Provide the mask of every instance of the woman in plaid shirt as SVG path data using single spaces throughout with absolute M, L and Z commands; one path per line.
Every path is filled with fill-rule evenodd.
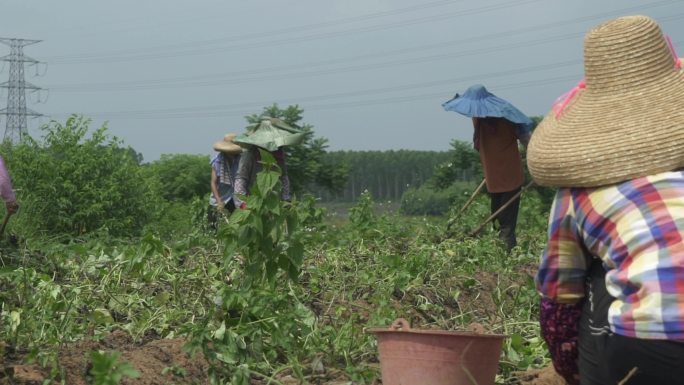
M 610 21 L 590 30 L 585 39 L 585 81 L 559 99 L 531 137 L 527 163 L 537 184 L 559 187 L 550 215 L 548 239 L 536 279 L 537 288 L 542 296 L 540 311 L 542 334 L 548 345 L 555 368 L 570 384 L 684 384 L 684 150 L 684 72 L 669 40 L 652 19 L 642 16 L 630 16 Z

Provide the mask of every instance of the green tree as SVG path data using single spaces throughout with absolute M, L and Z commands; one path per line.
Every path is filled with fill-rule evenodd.
M 287 169 L 292 191 L 296 193 L 301 193 L 305 191 L 310 191 L 316 186 L 322 187 L 332 192 L 341 190 L 345 185 L 348 175 L 349 169 L 346 164 L 336 164 L 325 159 L 328 140 L 320 137 L 315 137 L 312 125 L 301 122 L 303 110 L 297 105 L 291 105 L 284 109 L 279 108 L 277 103 L 264 108 L 261 114 L 255 114 L 245 117 L 250 124 L 258 123 L 262 117 L 272 117 L 281 119 L 288 124 L 299 128 L 305 132 L 305 140 L 297 146 L 286 147 L 287 161 Z
M 452 148 L 450 152 L 451 156 L 449 160 L 439 165 L 435 169 L 431 182 L 437 189 L 446 189 L 458 180 L 477 179 L 481 179 L 483 174 L 480 160 L 478 152 L 472 148 L 472 144 L 462 141 L 456 140 L 452 140 L 451 144 Z
M 115 137 L 108 137 L 106 124 L 87 137 L 90 120 L 73 115 L 63 124 L 53 121 L 41 128 L 44 134 L 42 141 L 27 137 L 17 145 L 4 144 L 3 153 L 8 164 L 15 188 L 18 192 L 21 209 L 19 215 L 36 230 L 53 233 L 81 234 L 104 228 L 114 235 L 134 234 L 146 223 L 156 210 L 158 191 L 154 182 L 145 178 L 134 152 L 122 147 L 123 143 Z
M 408 188 L 416 188 L 430 179 L 436 166 L 450 159 L 451 154 L 445 151 L 388 150 L 390 151 L 337 151 L 326 153 L 324 159 L 334 164 L 348 164 L 350 169 L 348 180 L 340 194 L 335 194 L 331 196 L 322 191 L 317 191 L 318 195 L 330 200 L 356 201 L 364 190 L 368 190 L 374 199 L 398 201 Z
M 159 160 L 153 162 L 146 166 L 146 171 L 150 176 L 158 178 L 160 183 L 163 197 L 168 200 L 173 201 L 188 201 L 198 196 L 207 195 L 210 191 L 210 182 L 211 168 L 208 157 L 204 155 L 178 154 L 162 154 Z

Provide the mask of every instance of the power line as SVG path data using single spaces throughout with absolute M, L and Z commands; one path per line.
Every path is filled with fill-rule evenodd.
M 414 49 L 405 49 L 351 58 L 347 60 L 328 60 L 304 64 L 275 67 L 208 75 L 150 80 L 146 81 L 128 81 L 53 85 L 49 87 L 53 90 L 64 92 L 83 92 L 141 90 L 176 88 L 217 86 L 255 81 L 267 81 L 323 75 L 372 69 L 380 69 L 394 66 L 460 57 L 464 57 L 492 51 L 499 51 L 526 47 L 575 38 L 583 36 L 583 32 L 579 32 L 511 44 L 505 44 L 491 47 L 462 50 L 454 54 L 440 54 L 400 60 L 394 60 L 378 63 L 358 65 L 354 66 L 313 71 L 305 71 L 276 75 L 264 76 L 270 73 L 287 70 L 337 64 L 362 58 L 381 57 L 407 52 Z M 509 31 L 473 38 L 468 41 L 478 41 L 504 35 L 510 35 L 524 31 L 527 32 L 530 28 L 537 29 L 582 21 L 602 17 L 607 14 L 601 14 L 592 16 L 555 23 Z M 662 23 L 683 18 L 684 14 L 680 14 L 662 18 Z M 450 45 L 467 41 L 460 39 L 441 45 Z M 236 77 L 241 75 L 260 75 L 249 77 Z M 438 48 L 436 45 L 424 48 L 429 49 Z M 225 77 L 229 79 L 219 79 Z
M 352 66 L 316 70 L 312 71 L 308 70 L 304 71 L 268 75 L 268 72 L 250 71 L 255 76 L 223 79 L 212 78 L 207 80 L 199 81 L 194 78 L 186 78 L 137 82 L 132 81 L 65 85 L 51 85 L 50 88 L 55 91 L 68 92 L 84 92 L 103 91 L 107 92 L 133 90 L 143 90 L 194 87 L 219 86 L 230 84 L 237 84 L 258 81 L 272 81 L 286 79 L 292 79 L 376 69 L 381 69 L 410 64 L 465 57 L 495 51 L 501 51 L 526 47 L 575 38 L 583 36 L 580 34 L 574 33 L 558 36 L 548 37 L 527 42 L 522 42 L 515 44 L 505 44 L 497 46 L 471 49 L 448 54 L 439 54 L 399 60 L 391 60 L 377 63 L 363 64 Z
M 305 107 L 305 111 L 311 111 L 335 109 L 361 107 L 375 105 L 410 102 L 420 100 L 433 99 L 438 98 L 445 99 L 449 97 L 448 90 L 444 92 L 438 92 L 404 96 L 391 97 L 354 101 L 343 103 L 333 103 L 313 105 L 309 105 Z M 105 119 L 138 120 L 176 119 L 195 118 L 212 118 L 244 116 L 254 112 L 254 110 L 243 109 L 238 111 L 229 111 L 197 112 L 193 111 L 174 114 L 170 113 L 158 115 L 124 115 L 112 117 L 106 113 L 96 114 L 88 114 L 89 117 L 97 117 Z M 490 89 L 507 90 L 525 88 L 575 80 L 581 78 L 581 74 L 567 75 L 540 80 L 506 84 L 490 84 Z M 53 116 L 68 116 L 72 114 L 53 114 Z M 261 104 L 262 107 L 267 104 Z
M 100 53 L 57 56 L 50 58 L 50 61 L 61 64 L 71 64 L 105 62 L 109 63 L 113 62 L 146 60 L 218 53 L 218 48 L 193 48 L 185 51 L 150 53 L 155 50 L 186 46 L 197 47 L 206 44 L 207 40 L 198 42 L 186 43 L 181 46 L 177 45 L 170 45 L 158 47 L 151 47 L 132 50 L 123 50 Z M 535 2 L 540 0 L 529 0 L 524 2 L 515 2 L 499 4 L 497 8 L 490 6 L 467 11 L 420 18 L 412 21 L 404 21 L 388 24 L 327 33 L 308 36 L 272 40 L 259 43 L 251 43 L 228 46 L 221 49 L 234 51 L 242 49 L 252 49 L 339 36 L 352 33 L 367 32 L 409 25 L 434 21 L 506 8 L 512 6 Z M 457 42 L 472 42 L 484 39 L 536 31 L 584 21 L 591 21 L 599 18 L 610 17 L 618 13 L 634 12 L 678 3 L 679 0 L 664 0 L 649 4 L 623 8 L 612 12 L 607 12 L 587 17 L 582 17 L 562 22 L 555 22 L 534 26 L 523 27 L 516 30 L 491 34 L 476 38 L 468 37 Z M 219 41 L 229 42 L 234 41 L 241 42 L 239 37 L 208 40 L 214 44 Z M 262 34 L 266 36 L 271 35 L 275 36 L 279 34 L 277 30 Z M 139 56 L 134 54 L 140 52 Z
M 158 50 L 178 48 L 187 45 L 197 46 L 204 45 L 211 45 L 233 41 L 241 41 L 266 37 L 288 33 L 312 30 L 347 24 L 395 15 L 407 13 L 412 13 L 426 9 L 452 5 L 469 0 L 440 0 L 386 11 L 377 12 L 335 20 L 324 22 L 320 22 L 293 26 L 262 32 L 253 32 L 221 38 L 204 40 L 181 44 L 173 44 L 144 48 L 134 48 L 109 52 L 114 54 L 139 53 L 148 53 L 152 50 Z M 217 17 L 224 18 L 224 15 L 213 15 L 211 18 L 204 17 L 192 19 L 184 18 L 183 23 L 192 23 Z M 147 16 L 140 18 L 130 19 L 131 21 L 148 20 Z M 81 25 L 74 28 L 80 30 L 87 28 Z M 120 24 L 120 21 L 116 21 L 109 24 Z M 122 31 L 132 29 L 130 28 L 122 29 Z M 102 25 L 102 23 L 98 23 L 97 26 Z M 149 26 L 148 22 L 145 27 Z
M 341 92 L 337 93 L 280 100 L 279 102 L 285 104 L 297 104 L 309 101 L 317 101 L 342 98 L 385 93 L 440 86 L 446 83 L 455 83 L 500 77 L 559 68 L 580 64 L 581 60 L 564 61 L 476 75 L 471 75 L 462 77 L 379 88 L 360 91 Z M 143 119 L 201 117 L 237 116 L 249 113 L 248 108 L 257 108 L 272 104 L 273 100 L 265 101 L 249 102 L 230 105 L 219 105 L 199 107 L 179 107 L 151 110 L 136 110 L 103 112 L 88 114 L 92 116 L 102 116 L 125 119 Z M 308 106 L 307 110 L 339 108 L 417 100 L 433 97 L 443 97 L 445 92 L 427 94 L 403 96 L 329 104 Z M 497 86 L 498 89 L 511 89 L 578 79 L 583 75 L 574 75 L 529 81 L 507 85 Z M 680 45 L 682 41 L 675 41 L 674 45 Z M 668 19 L 683 17 L 679 15 Z
M 395 28 L 401 28 L 406 26 L 450 19 L 456 17 L 466 16 L 538 2 L 544 0 L 518 0 L 510 2 L 476 8 L 462 11 L 422 17 L 396 22 L 378 25 L 324 33 L 319 33 L 312 35 L 270 40 L 259 43 L 236 44 L 224 48 L 232 52 L 243 49 L 250 49 L 316 40 L 324 39 L 358 33 L 371 32 Z M 55 63 L 62 64 L 108 62 L 106 63 L 125 61 L 158 59 L 182 56 L 190 56 L 215 53 L 217 48 L 194 48 L 172 52 L 146 53 L 156 48 L 152 47 L 146 49 L 144 53 L 138 54 L 129 54 L 124 50 L 109 52 L 79 54 L 50 57 L 50 61 Z M 183 46 L 197 47 L 203 44 L 203 42 L 185 43 Z M 235 41 L 239 43 L 239 39 L 229 38 L 226 42 Z
M 455 57 L 454 55 L 460 55 L 475 54 L 498 49 L 506 49 L 509 45 L 485 49 L 481 48 L 475 50 L 460 52 L 457 54 L 442 54 L 416 58 L 406 59 L 403 61 L 397 61 L 360 65 L 351 67 L 330 69 L 313 72 L 299 72 L 294 74 L 278 75 L 282 80 L 283 76 L 288 78 L 299 77 L 314 76 L 322 74 L 347 72 L 365 69 L 378 68 L 387 68 L 385 66 L 405 64 L 409 64 L 422 61 L 429 61 Z M 178 78 L 176 79 L 168 79 L 152 80 L 145 84 L 131 82 L 101 83 L 93 85 L 84 84 L 72 86 L 73 87 L 80 87 L 84 86 L 91 87 L 116 87 L 117 83 L 122 86 L 133 86 L 137 85 L 142 88 L 125 88 L 128 89 L 142 89 L 169 88 L 164 83 L 160 86 L 155 82 L 165 82 L 169 81 L 180 82 L 188 80 L 193 78 Z M 170 117 L 175 116 L 171 113 L 178 112 L 184 109 L 174 108 L 167 112 L 163 112 L 159 110 L 125 111 L 113 112 L 128 115 L 123 118 L 129 117 L 134 118 L 137 113 L 141 115 L 146 114 L 150 117 L 137 117 L 143 119 L 147 119 L 154 118 L 154 114 L 161 115 L 165 114 Z M 324 100 L 326 97 L 331 99 L 341 97 L 336 95 L 344 94 L 348 97 L 354 94 L 359 95 L 374 93 L 380 93 L 379 89 L 374 90 L 342 93 L 312 97 L 299 98 L 292 102 L 302 102 L 308 100 Z M 558 22 L 543 24 L 542 27 L 550 28 L 573 22 L 580 22 L 611 15 L 612 13 L 603 13 L 603 14 L 569 20 L 562 22 Z M 527 45 L 542 44 L 546 42 L 567 38 L 573 38 L 581 34 L 567 34 L 562 36 L 551 37 L 525 42 L 518 43 L 520 47 Z M 342 107 L 355 107 L 354 103 L 378 103 L 382 104 L 388 98 L 384 98 L 367 101 L 351 101 L 344 103 L 339 103 L 331 104 L 329 108 Z M 224 114 L 229 110 L 243 107 L 215 106 L 218 110 L 213 112 L 222 116 L 233 116 Z M 674 3 L 673 1 L 662 1 L 645 6 L 626 8 L 631 10 L 647 8 Z M 411 98 L 423 98 L 427 95 L 433 95 L 435 98 L 437 94 L 412 95 L 393 98 L 393 101 L 400 102 L 404 99 L 411 100 Z M 250 81 L 254 81 L 256 78 L 239 78 L 237 79 L 226 79 L 223 84 L 229 84 Z M 514 32 L 521 33 L 540 30 L 540 26 L 530 26 L 514 30 Z M 498 36 L 511 35 L 511 30 L 499 33 L 482 36 L 480 38 L 491 38 Z M 206 107 L 198 107 L 203 110 L 200 110 L 195 107 L 189 107 L 187 113 L 188 114 L 198 113 L 200 111 L 206 111 Z M 684 15 L 675 15 L 660 19 L 660 21 L 667 21 L 680 18 Z M 258 103 L 254 102 L 249 104 L 257 107 L 266 105 L 273 102 Z M 307 109 L 315 108 L 326 109 L 325 105 L 319 106 L 314 105 Z M 405 86 L 388 87 L 384 89 L 397 89 L 410 86 Z M 198 86 L 197 82 L 190 84 L 182 84 L 182 86 Z M 427 87 L 424 82 L 421 86 L 414 85 L 416 88 Z M 211 115 L 202 114 L 193 116 L 204 116 L 211 117 Z M 412 50 L 410 49 L 404 49 L 393 52 Z M 573 61 L 573 65 L 580 61 Z M 100 114 L 113 114 L 104 112 Z M 277 78 L 272 78 L 267 80 L 279 79 Z M 242 106 L 247 107 L 244 102 Z M 473 38 L 467 41 L 472 42 Z M 171 86 L 178 86 L 176 83 Z M 207 82 L 206 84 L 216 84 Z M 443 96 L 443 92 L 439 94 Z
M 345 92 L 287 99 L 279 101 L 284 104 L 297 104 L 309 101 L 317 101 L 386 93 L 433 87 L 482 79 L 488 79 L 513 75 L 530 72 L 537 72 L 545 70 L 561 68 L 579 64 L 581 60 L 566 61 L 482 74 L 465 76 L 423 83 L 417 83 L 359 91 Z M 273 103 L 273 100 L 265 101 L 241 103 L 230 105 L 221 105 L 198 107 L 183 107 L 149 110 L 139 110 L 98 112 L 87 115 L 98 116 L 130 118 L 134 117 L 147 118 L 153 118 L 157 116 L 166 116 L 171 117 L 176 116 L 183 117 L 185 113 L 194 116 L 203 116 L 210 117 L 217 113 L 222 114 L 231 111 L 240 111 L 238 115 L 243 113 L 249 108 L 259 108 Z M 444 91 L 439 94 L 428 94 L 433 96 L 438 95 L 445 96 Z M 352 101 L 351 103 L 363 103 L 366 101 Z M 340 102 L 332 105 L 343 106 Z M 536 82 L 548 81 L 545 78 Z M 571 79 L 582 77 L 576 76 Z
M 303 71 L 268 75 L 273 69 L 261 69 L 237 72 L 237 73 L 255 75 L 250 77 L 240 77 L 230 78 L 231 73 L 225 74 L 229 79 L 221 79 L 214 77 L 207 79 L 207 76 L 190 77 L 141 81 L 131 81 L 53 85 L 49 87 L 53 90 L 64 92 L 97 92 L 102 91 L 107 92 L 137 90 L 150 90 L 176 88 L 201 87 L 211 87 L 260 81 L 274 81 L 286 79 L 292 79 L 376 69 L 381 69 L 410 64 L 465 57 L 490 52 L 497 52 L 528 47 L 581 37 L 585 33 L 581 32 L 542 38 L 534 40 L 488 47 L 481 47 L 448 54 L 439 54 L 399 60 L 395 59 L 383 62 L 311 71 Z M 664 18 L 668 21 L 684 18 L 684 13 Z

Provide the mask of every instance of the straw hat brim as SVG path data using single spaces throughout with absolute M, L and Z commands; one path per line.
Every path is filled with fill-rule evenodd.
M 561 187 L 596 187 L 684 167 L 684 71 L 674 69 L 659 78 L 624 91 L 607 94 L 592 93 L 590 89 L 579 90 L 558 119 L 553 111 L 546 116 L 534 131 L 529 146 L 527 160 L 530 171 L 538 184 Z
M 213 144 L 213 150 L 229 154 L 238 154 L 242 152 L 243 151 L 242 147 L 237 144 L 224 141 L 219 141 Z

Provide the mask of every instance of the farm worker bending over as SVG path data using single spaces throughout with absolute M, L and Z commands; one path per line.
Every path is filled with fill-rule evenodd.
M 532 136 L 527 157 L 531 174 L 537 184 L 559 187 L 550 215 L 548 243 L 543 253 L 536 279 L 537 288 L 542 296 L 540 312 L 541 330 L 549 348 L 555 368 L 572 384 L 684 384 L 684 150 L 684 73 L 671 45 L 654 20 L 644 16 L 630 16 L 609 21 L 589 31 L 584 40 L 585 80 L 557 101 L 552 110 L 539 125 Z
M 233 141 L 247 148 L 241 157 L 236 177 L 235 192 L 244 196 L 249 195 L 249 190 L 256 180 L 256 175 L 261 169 L 259 148 L 269 151 L 274 156 L 281 171 L 281 183 L 282 187 L 281 198 L 286 201 L 290 201 L 290 186 L 286 164 L 286 155 L 283 147 L 298 144 L 304 139 L 305 134 L 299 130 L 290 126 L 278 118 L 263 118 L 260 123 L 248 127 L 248 132 L 239 136 Z M 235 196 L 236 207 L 246 208 L 246 203 Z
M 222 141 L 217 142 L 213 145 L 213 149 L 218 152 L 211 162 L 212 169 L 211 174 L 211 194 L 209 199 L 210 209 L 208 213 L 208 219 L 211 226 L 216 228 L 216 223 L 219 216 L 226 208 L 230 214 L 234 211 L 235 207 L 233 193 L 234 193 L 235 179 L 242 149 L 243 148 L 236 144 L 232 140 L 237 136 L 233 132 L 225 135 Z
M 13 190 L 12 183 L 5 165 L 4 160 L 1 156 L 0 159 L 0 195 L 5 202 L 6 208 L 8 215 L 14 214 L 18 209 L 18 205 L 16 201 L 16 196 Z
M 491 93 L 483 86 L 478 84 L 468 88 L 462 96 L 457 95 L 452 99 L 444 103 L 443 107 L 448 111 L 455 111 L 472 119 L 474 129 L 473 140 L 475 149 L 479 152 L 484 172 L 487 190 L 490 197 L 492 215 L 508 202 L 519 192 L 524 180 L 521 157 L 518 148 L 518 140 L 525 146 L 527 146 L 533 124 L 532 120 L 507 101 L 498 97 Z M 495 218 L 499 225 L 500 237 L 509 252 L 516 244 L 516 237 L 515 233 L 520 199 L 517 197 Z

